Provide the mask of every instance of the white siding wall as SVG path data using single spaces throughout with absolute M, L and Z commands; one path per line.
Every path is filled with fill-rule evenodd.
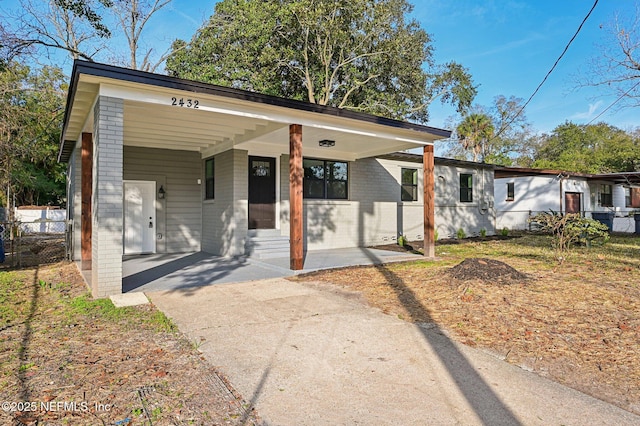
M 202 250 L 214 254 L 224 256 L 235 256 L 244 254 L 244 247 L 248 229 L 248 158 L 247 151 L 239 150 L 230 150 L 215 156 L 214 164 L 215 200 L 205 200 L 202 205 L 203 219 Z M 204 191 L 200 197 L 204 199 Z M 202 176 L 204 190 L 204 176 Z
M 68 167 L 68 172 L 67 213 L 67 218 L 73 220 L 73 233 L 72 237 L 73 241 L 73 245 L 72 260 L 77 261 L 81 261 L 81 212 L 82 208 L 81 189 L 81 143 L 79 140 L 72 153 Z
M 201 161 L 199 153 L 189 151 L 167 150 L 124 146 L 124 180 L 140 180 L 155 181 L 157 190 L 162 186 L 166 193 L 165 200 L 156 199 L 156 225 L 157 239 L 156 250 L 160 253 L 173 253 L 199 251 L 202 231 L 201 185 L 198 184 L 198 179 L 202 180 Z
M 565 211 L 565 193 L 570 192 L 581 194 L 581 211 L 590 211 L 593 200 L 591 187 L 584 178 L 573 177 L 562 179 L 562 196 L 560 192 L 560 182 L 557 176 L 547 175 L 543 176 L 529 176 L 495 179 L 496 223 L 496 228 L 521 229 L 527 229 L 529 214 L 544 211 Z M 514 183 L 514 201 L 506 201 L 507 195 L 507 186 L 510 182 Z

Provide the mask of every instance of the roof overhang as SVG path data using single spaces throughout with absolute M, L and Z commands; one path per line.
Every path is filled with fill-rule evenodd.
M 488 163 L 483 163 L 440 157 L 434 157 L 434 164 L 465 168 L 480 168 L 493 170 L 496 166 Z M 377 156 L 378 158 L 399 161 L 419 163 L 423 163 L 423 156 L 418 154 L 406 152 L 396 152 Z
M 198 151 L 204 158 L 232 148 L 288 152 L 289 124 L 303 125 L 303 151 L 305 155 L 350 160 L 404 150 L 430 144 L 439 139 L 449 138 L 450 134 L 447 130 L 379 117 L 352 111 L 292 100 L 107 65 L 82 61 L 75 61 L 66 106 L 58 160 L 64 162 L 68 160 L 82 132 L 91 132 L 93 128 L 93 108 L 99 96 L 119 98 L 124 101 L 124 145 L 166 149 Z M 336 141 L 333 147 L 320 147 L 319 140 Z
M 630 172 L 620 172 L 597 174 L 593 174 L 569 172 L 557 170 L 526 168 L 506 167 L 496 166 L 495 171 L 495 178 L 506 178 L 528 176 L 539 176 L 550 175 L 563 178 L 574 177 L 583 178 L 592 181 L 604 181 L 617 184 L 633 186 L 640 186 L 640 171 Z

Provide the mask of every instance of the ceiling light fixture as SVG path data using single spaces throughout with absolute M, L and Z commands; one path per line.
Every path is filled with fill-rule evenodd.
M 319 146 L 322 147 L 331 147 L 335 146 L 335 141 L 333 140 L 324 139 L 319 141 Z

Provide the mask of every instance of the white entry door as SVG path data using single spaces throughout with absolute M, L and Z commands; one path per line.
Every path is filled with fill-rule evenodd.
M 123 241 L 125 254 L 155 253 L 156 248 L 156 225 L 155 202 L 156 183 L 153 181 L 124 181 L 124 232 Z

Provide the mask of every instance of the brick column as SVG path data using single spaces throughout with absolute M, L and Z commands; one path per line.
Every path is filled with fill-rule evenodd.
M 94 113 L 93 189 L 93 201 L 92 212 L 93 216 L 92 237 L 92 292 L 94 297 L 101 297 L 122 293 L 123 218 L 123 99 L 100 96 L 95 106 Z

